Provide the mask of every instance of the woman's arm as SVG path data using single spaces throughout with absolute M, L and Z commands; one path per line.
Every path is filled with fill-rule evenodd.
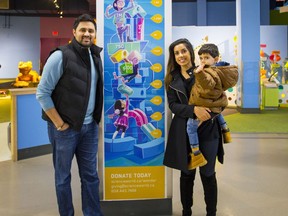
M 180 116 L 178 117 L 189 118 L 193 118 L 194 114 L 194 105 L 188 105 L 187 102 L 182 101 L 180 101 L 179 97 L 182 97 L 184 101 L 185 97 L 186 97 L 184 94 L 178 92 L 178 94 L 182 94 L 183 95 L 178 96 L 176 91 L 172 89 L 170 89 L 166 92 L 167 94 L 167 96 L 169 108 L 173 114 Z M 186 101 L 187 101 L 187 99 L 185 100 Z
M 211 118 L 210 114 L 209 113 L 211 112 L 209 108 L 199 106 L 189 105 L 180 101 L 176 91 L 172 89 L 169 89 L 167 92 L 167 96 L 169 108 L 173 114 L 183 118 L 193 118 L 196 116 L 201 121 L 205 121 Z M 183 94 L 183 98 L 187 96 L 184 96 Z M 178 94 L 182 94 L 180 93 L 178 92 Z

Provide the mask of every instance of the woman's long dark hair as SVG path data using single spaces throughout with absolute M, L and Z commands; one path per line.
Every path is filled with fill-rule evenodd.
M 166 74 L 165 79 L 165 86 L 167 91 L 172 80 L 172 77 L 171 72 L 177 69 L 178 70 L 180 71 L 181 69 L 180 65 L 176 62 L 174 51 L 175 46 L 179 45 L 180 44 L 184 44 L 187 49 L 190 53 L 191 59 L 192 67 L 195 67 L 195 59 L 194 50 L 192 45 L 189 41 L 189 40 L 185 38 L 181 38 L 173 42 L 169 47 L 169 56 L 168 61 Z

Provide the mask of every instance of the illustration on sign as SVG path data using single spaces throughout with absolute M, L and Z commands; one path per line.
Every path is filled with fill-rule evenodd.
M 153 165 L 162 165 L 162 158 L 164 150 L 164 89 L 163 84 L 164 76 L 163 65 L 164 61 L 163 50 L 164 42 L 162 33 L 164 28 L 163 17 L 159 12 L 159 4 L 162 5 L 162 1 L 155 1 L 149 2 L 129 0 L 116 0 L 108 2 L 105 8 L 105 43 L 107 47 L 104 60 L 105 70 L 104 78 L 105 80 L 105 124 L 105 167 L 113 166 L 148 165 L 153 158 Z M 149 14 L 146 11 L 144 4 L 148 8 L 150 13 L 155 9 L 155 14 Z
M 104 105 L 104 155 L 105 177 L 105 199 L 160 198 L 165 197 L 165 169 L 163 165 L 163 157 L 165 145 L 165 107 L 164 74 L 163 67 L 165 59 L 163 54 L 164 46 L 163 34 L 164 30 L 164 7 L 161 0 L 144 1 L 126 0 L 105 0 L 104 9 L 105 18 L 104 23 L 104 94 L 105 98 Z

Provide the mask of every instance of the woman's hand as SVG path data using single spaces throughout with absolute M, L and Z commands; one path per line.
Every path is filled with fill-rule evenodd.
M 210 114 L 208 114 L 212 111 L 208 108 L 199 106 L 194 106 L 194 112 L 197 117 L 201 122 L 206 121 L 211 118 Z

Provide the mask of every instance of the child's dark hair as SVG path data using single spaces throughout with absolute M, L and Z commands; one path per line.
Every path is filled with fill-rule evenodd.
M 218 48 L 215 44 L 209 43 L 211 44 L 206 44 L 202 45 L 198 52 L 198 55 L 207 54 L 209 54 L 214 58 L 219 56 L 219 52 Z
M 95 28 L 95 30 L 97 30 L 97 26 L 95 21 L 93 17 L 91 15 L 87 14 L 83 14 L 81 15 L 77 18 L 76 19 L 74 22 L 73 27 L 73 28 L 75 31 L 78 26 L 80 22 L 92 22 L 94 24 Z

